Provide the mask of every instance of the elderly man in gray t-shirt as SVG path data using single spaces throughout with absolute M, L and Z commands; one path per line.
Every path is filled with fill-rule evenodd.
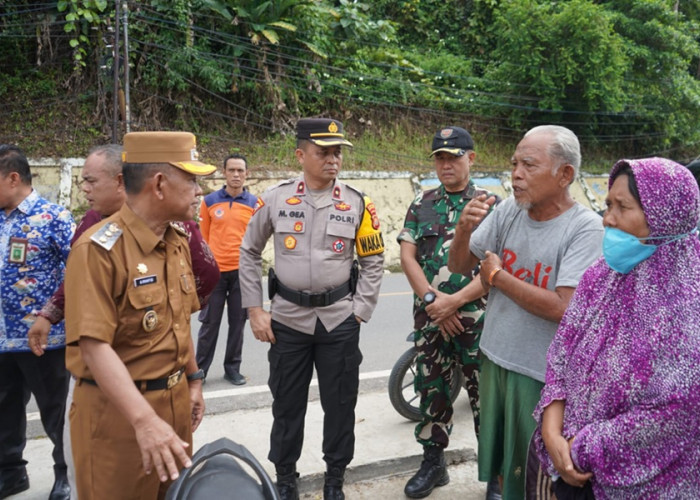
M 482 396 L 481 433 L 479 444 L 479 480 L 487 481 L 498 475 L 503 481 L 503 499 L 523 499 L 528 445 L 536 424 L 531 414 L 538 402 L 544 379 L 547 350 L 577 284 L 585 269 L 601 255 L 603 230 L 601 218 L 591 210 L 575 203 L 568 189 L 577 175 L 580 164 L 580 150 L 578 140 L 571 130 L 557 126 L 541 126 L 528 131 L 517 147 L 512 159 L 513 196 L 501 203 L 488 218 L 483 219 L 494 199 L 482 196 L 469 203 L 463 210 L 449 254 L 449 269 L 453 272 L 467 272 L 481 261 L 480 275 L 485 288 L 490 289 L 481 347 L 484 357 L 480 386 Z

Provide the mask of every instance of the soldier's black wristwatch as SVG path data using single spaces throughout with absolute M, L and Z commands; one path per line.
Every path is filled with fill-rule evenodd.
M 205 373 L 203 369 L 200 369 L 186 376 L 188 381 L 203 380 L 205 377 Z
M 436 298 L 436 294 L 433 292 L 429 291 L 423 296 L 423 300 L 426 305 L 430 305 L 434 302 Z

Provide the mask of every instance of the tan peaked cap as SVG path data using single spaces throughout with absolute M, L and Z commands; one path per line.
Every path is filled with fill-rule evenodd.
M 209 175 L 217 170 L 215 166 L 198 161 L 199 155 L 196 149 L 196 138 L 194 134 L 187 132 L 156 131 L 158 132 L 130 132 L 125 135 L 122 156 L 122 162 L 127 163 L 167 163 L 195 175 Z

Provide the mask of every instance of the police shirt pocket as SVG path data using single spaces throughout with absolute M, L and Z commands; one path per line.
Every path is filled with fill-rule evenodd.
M 296 254 L 299 250 L 298 243 L 305 232 L 305 226 L 306 222 L 304 220 L 286 219 L 282 219 L 277 221 L 275 228 L 275 233 L 279 234 L 281 238 L 282 244 L 281 250 L 283 254 Z
M 164 318 L 162 309 L 165 299 L 165 291 L 161 286 L 155 285 L 147 285 L 145 286 L 132 288 L 127 291 L 127 296 L 130 304 L 135 311 L 133 321 L 127 331 L 131 333 L 143 334 L 144 333 L 148 334 L 158 329 Z
M 329 222 L 326 229 L 327 239 L 327 244 L 329 248 L 331 258 L 335 258 L 342 259 L 346 258 L 348 252 L 352 252 L 352 245 L 355 235 L 356 229 L 354 224 L 344 223 L 337 223 Z

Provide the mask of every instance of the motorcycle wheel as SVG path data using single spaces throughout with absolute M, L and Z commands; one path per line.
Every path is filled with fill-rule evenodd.
M 388 390 L 391 403 L 394 408 L 400 415 L 409 420 L 416 421 L 421 421 L 421 415 L 419 406 L 420 402 L 420 396 L 414 391 L 414 381 L 416 374 L 416 347 L 412 347 L 400 356 L 391 371 L 388 384 Z M 464 376 L 458 366 L 454 368 L 450 391 L 452 403 L 456 400 L 464 383 Z

